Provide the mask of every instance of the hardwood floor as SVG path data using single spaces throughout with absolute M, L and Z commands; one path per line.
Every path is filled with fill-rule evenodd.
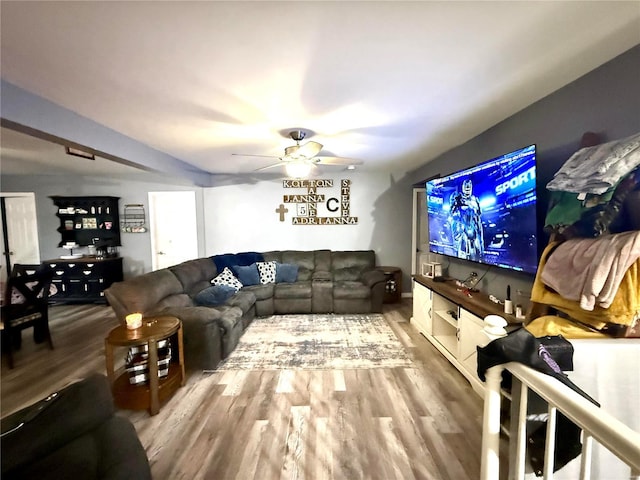
M 190 372 L 186 384 L 151 418 L 147 412 L 118 411 L 133 422 L 149 458 L 154 479 L 215 479 L 421 479 L 476 480 L 480 472 L 482 401 L 466 381 L 409 322 L 411 311 L 410 299 L 401 304 L 385 305 L 385 317 L 414 360 L 412 368 L 308 371 L 248 371 L 204 373 Z M 3 358 L 1 385 L 2 417 L 92 372 L 105 372 L 103 338 L 117 323 L 110 307 L 91 305 L 51 306 L 51 326 L 55 350 L 49 350 L 45 344 L 34 345 L 29 331 L 23 332 L 23 347 L 15 356 L 16 368 L 9 370 Z

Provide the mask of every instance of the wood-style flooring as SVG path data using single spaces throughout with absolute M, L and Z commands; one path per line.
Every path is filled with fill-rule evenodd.
M 258 479 L 262 480 L 281 479 L 421 479 L 474 480 L 480 476 L 482 401 L 466 381 L 409 322 L 412 302 L 405 299 L 401 304 L 385 305 L 385 317 L 414 361 L 412 368 L 308 371 L 250 371 L 203 373 L 189 371 L 186 385 L 163 405 L 158 415 L 151 417 L 144 411 L 118 411 L 133 422 L 148 455 L 154 479 Z M 34 345 L 29 331 L 23 332 L 23 347 L 15 356 L 15 368 L 9 371 L 4 358 L 1 371 L 1 415 L 5 416 L 92 372 L 105 373 L 104 337 L 117 323 L 110 307 L 94 305 L 71 305 L 50 307 L 51 329 L 55 348 L 52 352 L 45 344 Z

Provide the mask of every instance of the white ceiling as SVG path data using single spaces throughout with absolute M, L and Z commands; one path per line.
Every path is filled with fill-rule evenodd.
M 362 170 L 408 172 L 469 139 L 630 48 L 640 42 L 640 1 L 583 1 L 513 2 L 476 1 L 352 2 L 139 1 L 33 2 L 1 1 L 2 79 L 210 173 L 247 173 L 274 162 L 270 158 L 233 156 L 233 153 L 279 155 L 292 141 L 282 134 L 296 126 L 316 132 L 312 139 L 325 145 L 322 154 L 363 159 Z M 5 153 L 9 136 L 2 135 L 3 169 L 12 165 Z

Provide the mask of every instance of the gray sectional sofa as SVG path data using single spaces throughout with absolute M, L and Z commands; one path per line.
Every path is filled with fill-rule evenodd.
M 185 358 L 186 367 L 191 370 L 213 369 L 232 352 L 244 331 L 255 317 L 277 314 L 310 313 L 360 313 L 381 312 L 386 279 L 384 273 L 376 268 L 375 251 L 332 251 L 328 250 L 300 251 L 250 252 L 219 255 L 189 261 L 112 284 L 105 292 L 106 297 L 120 322 L 124 323 L 127 314 L 137 312 L 147 315 L 161 314 L 177 316 L 183 323 Z M 296 272 L 295 277 L 282 281 L 278 277 L 268 283 L 245 285 L 222 303 L 214 305 L 201 305 L 202 292 L 211 290 L 211 281 L 224 271 L 225 267 L 235 271 L 243 267 L 249 268 L 262 262 L 274 262 L 277 268 L 292 267 Z

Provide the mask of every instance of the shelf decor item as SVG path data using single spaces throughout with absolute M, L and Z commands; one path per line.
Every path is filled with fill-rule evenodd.
M 144 233 L 147 231 L 146 222 L 146 217 L 144 205 L 140 204 L 127 204 L 124 208 L 124 212 L 121 230 L 125 233 Z

